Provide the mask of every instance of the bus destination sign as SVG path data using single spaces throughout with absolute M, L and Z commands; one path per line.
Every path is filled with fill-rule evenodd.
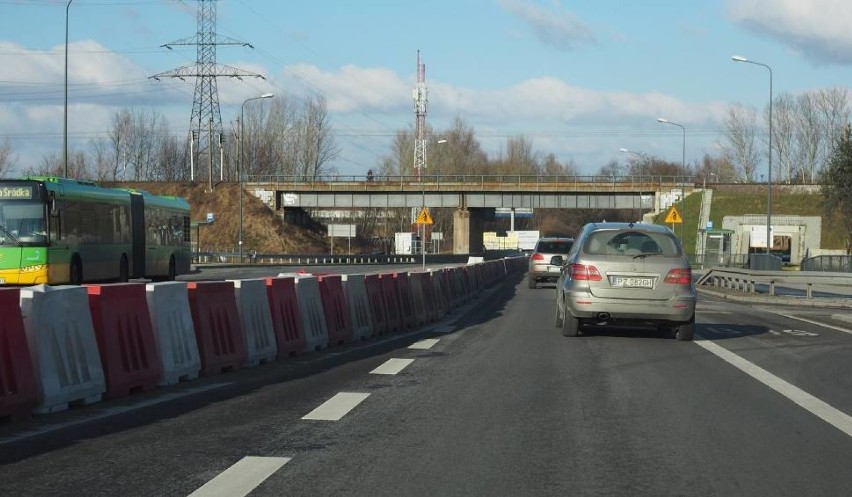
M 7 199 L 33 199 L 33 187 L 29 186 L 0 186 L 0 200 Z

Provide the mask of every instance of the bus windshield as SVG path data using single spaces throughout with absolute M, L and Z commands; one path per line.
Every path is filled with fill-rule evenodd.
M 37 202 L 9 202 L 0 204 L 0 245 L 13 245 L 29 243 L 42 244 L 47 241 L 47 233 L 44 204 Z

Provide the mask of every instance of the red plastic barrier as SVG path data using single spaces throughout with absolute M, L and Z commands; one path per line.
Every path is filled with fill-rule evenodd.
M 431 321 L 436 321 L 442 318 L 446 312 L 444 299 L 438 292 L 438 288 L 436 282 L 437 274 L 428 272 L 421 275 L 423 279 L 422 284 L 424 295 L 426 302 L 427 313 L 429 313 Z
M 365 276 L 365 283 L 374 329 L 374 335 L 382 335 L 388 332 L 388 326 L 387 311 L 384 294 L 382 290 L 382 283 L 378 274 L 369 274 Z
M 400 306 L 399 297 L 396 286 L 395 273 L 380 274 L 381 285 L 386 307 L 387 315 L 387 332 L 394 332 L 401 331 L 403 327 L 402 317 L 400 313 Z
M 305 352 L 306 346 L 306 341 L 295 288 L 295 279 L 291 277 L 285 278 L 267 277 L 266 281 L 267 293 L 275 333 L 278 346 L 277 358 L 281 358 Z
M 437 320 L 438 314 L 437 308 L 438 306 L 435 296 L 430 273 L 420 272 L 415 273 L 410 273 L 410 278 L 419 280 L 419 285 L 421 292 L 422 302 L 425 322 L 433 322 Z
M 0 417 L 8 417 L 15 420 L 29 416 L 38 403 L 38 389 L 35 377 L 35 373 L 24 327 L 20 306 L 20 291 L 16 288 L 0 289 L 0 357 Z
M 89 306 L 106 384 L 105 398 L 115 398 L 128 395 L 133 391 L 150 391 L 157 387 L 161 374 L 161 366 L 146 297 L 146 285 L 141 283 L 122 283 L 107 285 L 87 285 Z
M 415 328 L 418 324 L 413 302 L 413 297 L 411 288 L 411 284 L 409 280 L 408 273 L 394 273 L 392 278 L 396 280 L 396 288 L 399 300 L 400 308 L 400 315 L 403 328 Z
M 341 276 L 337 275 L 327 275 L 319 277 L 319 283 L 320 293 L 328 331 L 329 343 L 330 346 L 351 342 L 353 336 L 350 312 L 343 289 Z
M 223 281 L 206 281 L 204 282 L 189 282 L 187 286 L 192 318 L 202 364 L 201 373 L 209 374 L 238 369 L 245 360 L 245 349 L 242 339 L 242 332 L 237 308 L 233 282 Z

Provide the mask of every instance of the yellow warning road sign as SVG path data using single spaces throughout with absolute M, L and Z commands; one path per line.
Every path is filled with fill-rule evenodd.
M 664 221 L 666 223 L 680 224 L 684 221 L 675 206 L 671 206 Z
M 415 223 L 419 225 L 430 225 L 434 223 L 430 215 L 429 210 L 425 207 L 423 207 L 418 216 Z

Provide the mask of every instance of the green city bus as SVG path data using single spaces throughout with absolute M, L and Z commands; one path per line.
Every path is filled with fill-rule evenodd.
M 78 285 L 85 282 L 126 281 L 132 278 L 171 279 L 190 271 L 191 256 L 190 241 L 190 211 L 188 203 L 182 197 L 156 196 L 146 192 L 129 189 L 102 187 L 88 181 L 51 177 L 28 177 L 23 179 L 0 180 L 0 285 L 69 284 Z

